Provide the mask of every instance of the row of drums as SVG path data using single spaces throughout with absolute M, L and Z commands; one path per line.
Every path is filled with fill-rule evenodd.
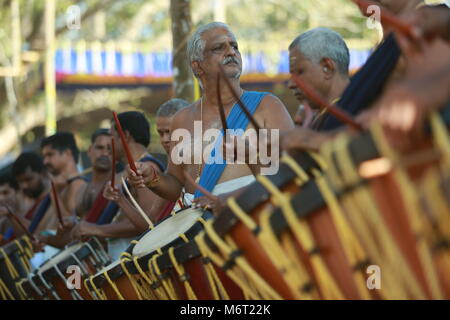
M 38 299 L 99 299 L 103 300 L 130 299 L 449 299 L 450 293 L 450 142 L 445 121 L 435 113 L 430 118 L 429 140 L 416 145 L 409 154 L 400 154 L 391 147 L 380 127 L 374 126 L 370 131 L 356 136 L 340 135 L 325 145 L 318 154 L 300 151 L 282 154 L 279 172 L 274 176 L 260 176 L 238 197 L 228 199 L 226 208 L 218 216 L 201 209 L 188 208 L 171 215 L 130 244 L 119 260 L 110 262 L 100 242 L 96 239 L 70 245 L 35 271 L 30 272 L 27 263 L 31 253 L 29 241 L 22 239 L 10 244 L 0 252 L 2 287 L 0 291 L 3 298 Z M 69 267 L 80 272 L 67 272 Z

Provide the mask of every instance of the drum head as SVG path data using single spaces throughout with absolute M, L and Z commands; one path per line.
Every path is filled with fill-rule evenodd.
M 180 234 L 185 233 L 194 225 L 203 214 L 203 210 L 201 209 L 187 208 L 179 212 L 163 221 L 154 228 L 145 234 L 134 247 L 132 251 L 133 256 L 141 257 L 150 253 L 169 244 L 178 238 Z
M 61 262 L 67 258 L 72 254 L 73 254 L 79 250 L 80 248 L 84 246 L 84 243 L 77 243 L 68 247 L 43 264 L 40 268 L 38 272 L 42 273 L 50 269 L 57 264 Z

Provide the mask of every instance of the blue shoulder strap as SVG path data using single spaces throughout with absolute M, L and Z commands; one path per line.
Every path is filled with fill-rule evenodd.
M 44 197 L 44 198 L 39 205 L 32 219 L 31 223 L 29 227 L 29 232 L 33 234 L 37 228 L 42 219 L 46 213 L 51 203 L 51 198 L 49 194 Z
M 139 160 L 139 162 L 150 162 L 148 161 L 155 163 L 163 173 L 165 171 L 165 167 L 163 163 L 161 161 L 154 157 L 150 155 L 146 155 L 146 156 Z
M 221 161 L 221 163 L 210 163 L 213 161 L 208 161 L 204 166 L 200 179 L 199 184 L 207 190 L 211 192 L 220 178 L 227 165 L 225 161 Z M 236 102 L 227 118 L 227 123 L 228 129 L 233 129 L 235 130 L 240 129 L 244 130 L 248 127 L 249 120 L 238 104 Z M 247 91 L 242 95 L 241 100 L 247 107 L 252 115 L 253 115 L 262 100 L 268 93 L 262 92 L 255 92 Z M 220 147 L 223 135 L 222 131 L 222 135 L 218 138 L 212 151 L 209 159 L 215 158 L 216 151 Z M 197 198 L 203 195 L 199 190 L 196 190 L 194 198 Z
M 110 201 L 106 207 L 103 211 L 101 215 L 97 221 L 96 224 L 99 225 L 107 224 L 111 223 L 114 218 L 118 212 L 119 208 L 117 204 L 114 202 Z

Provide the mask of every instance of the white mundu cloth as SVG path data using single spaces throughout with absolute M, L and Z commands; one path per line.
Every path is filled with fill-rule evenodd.
M 256 180 L 254 176 L 252 175 L 246 175 L 248 176 L 243 176 L 238 178 L 226 181 L 215 186 L 212 192 L 213 195 L 218 195 L 231 192 L 236 190 L 247 186 L 252 183 Z M 187 205 L 191 205 L 195 195 L 186 193 L 185 196 L 185 202 Z
M 32 270 L 38 269 L 42 264 L 51 258 L 55 255 L 60 251 L 60 249 L 53 247 L 49 245 L 45 245 L 43 249 L 45 251 L 35 253 L 33 257 L 32 257 L 30 261 L 32 268 Z M 54 230 L 46 230 L 47 232 L 48 233 L 52 235 L 56 235 L 56 231 Z

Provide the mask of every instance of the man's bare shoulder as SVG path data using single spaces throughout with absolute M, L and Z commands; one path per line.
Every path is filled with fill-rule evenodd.
M 265 127 L 276 128 L 286 128 L 293 127 L 293 121 L 285 105 L 279 98 L 272 94 L 268 94 L 264 96 L 254 116 L 264 120 Z
M 186 126 L 187 121 L 189 121 L 193 116 L 195 112 L 197 103 L 199 102 L 195 102 L 190 105 L 178 111 L 174 116 L 172 122 L 172 129 L 183 128 Z

